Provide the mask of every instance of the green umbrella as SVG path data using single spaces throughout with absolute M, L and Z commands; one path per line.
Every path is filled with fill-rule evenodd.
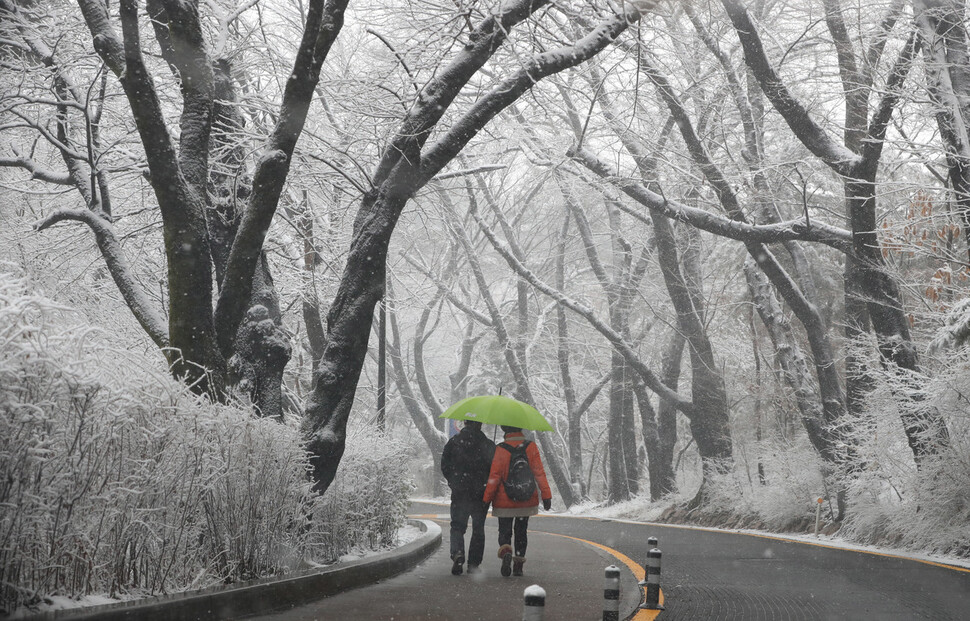
M 476 421 L 487 424 L 512 426 L 539 431 L 552 431 L 553 429 L 549 422 L 531 405 L 500 395 L 485 395 L 465 398 L 448 408 L 440 417 L 459 420 L 467 420 Z

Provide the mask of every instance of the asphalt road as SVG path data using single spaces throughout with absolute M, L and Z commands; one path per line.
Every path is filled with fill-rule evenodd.
M 450 573 L 452 564 L 448 554 L 448 506 L 421 504 L 412 506 L 412 516 L 435 520 L 443 528 L 442 546 L 425 561 L 410 571 L 379 583 L 349 591 L 280 613 L 255 617 L 263 621 L 333 621 L 356 620 L 379 621 L 484 621 L 521 619 L 523 612 L 523 592 L 529 585 L 538 584 L 546 591 L 545 619 L 583 620 L 592 621 L 602 618 L 605 567 L 622 564 L 617 558 L 597 547 L 571 538 L 530 529 L 527 560 L 523 577 L 501 577 L 497 555 L 497 520 L 489 517 L 486 529 L 486 547 L 481 574 L 454 576 Z M 640 593 L 634 574 L 625 566 L 621 572 L 623 595 L 620 609 L 631 613 L 640 601 Z
M 651 524 L 636 524 L 576 518 L 547 518 L 536 521 L 535 529 L 596 540 L 641 562 L 647 552 L 646 537 L 657 536 L 663 555 L 661 584 L 665 597 L 665 611 L 658 616 L 659 621 L 704 620 L 776 621 L 781 620 L 910 620 L 923 619 L 963 621 L 970 619 L 970 570 L 940 566 L 913 560 L 757 536 Z
M 261 619 L 276 621 L 302 621 L 330 619 L 406 620 L 410 619 L 467 621 L 521 618 L 523 588 L 537 582 L 547 590 L 546 620 L 600 619 L 603 568 L 609 564 L 623 565 L 614 555 L 578 540 L 596 542 L 640 563 L 646 558 L 648 536 L 657 536 L 663 553 L 662 586 L 666 610 L 657 617 L 660 621 L 707 620 L 779 621 L 784 620 L 906 620 L 925 619 L 961 621 L 970 619 L 970 570 L 941 566 L 913 560 L 757 536 L 651 524 L 644 524 L 543 514 L 530 520 L 530 548 L 525 578 L 502 578 L 498 572 L 495 520 L 489 517 L 484 573 L 479 576 L 451 577 L 447 551 L 447 506 L 415 502 L 411 514 L 434 516 L 445 532 L 441 549 L 412 571 L 379 584 L 344 593 L 315 604 Z M 632 610 L 633 578 L 629 569 L 623 567 L 624 610 Z

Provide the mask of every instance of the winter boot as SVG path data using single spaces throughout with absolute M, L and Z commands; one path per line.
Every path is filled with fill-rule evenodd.
M 452 575 L 461 575 L 463 572 L 463 568 L 464 558 L 462 554 L 456 554 L 453 559 L 453 565 L 451 571 Z
M 523 576 L 523 566 L 526 559 L 523 557 L 513 556 L 513 560 L 512 573 L 513 576 Z
M 501 569 L 501 576 L 507 577 L 511 575 L 511 568 L 513 557 L 513 550 L 511 545 L 507 544 L 501 546 L 498 552 L 498 557 L 502 560 Z

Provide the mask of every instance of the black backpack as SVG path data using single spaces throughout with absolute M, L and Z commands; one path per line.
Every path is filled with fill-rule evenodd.
M 507 497 L 513 501 L 519 502 L 531 499 L 537 488 L 535 480 L 527 454 L 526 449 L 530 442 L 526 440 L 518 446 L 513 446 L 504 442 L 498 445 L 511 453 L 510 461 L 507 475 L 504 482 L 504 486 Z

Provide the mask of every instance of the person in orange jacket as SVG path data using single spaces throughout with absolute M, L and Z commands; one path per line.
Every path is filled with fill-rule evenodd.
M 502 560 L 501 574 L 506 577 L 510 575 L 522 576 L 527 547 L 528 518 L 539 513 L 538 506 L 541 498 L 544 509 L 548 511 L 551 507 L 551 492 L 536 443 L 526 440 L 521 428 L 502 425 L 505 441 L 496 448 L 483 498 L 484 504 L 492 503 L 492 514 L 499 518 L 498 557 Z M 536 489 L 528 499 L 516 501 L 510 498 L 505 486 L 513 456 L 523 444 Z M 514 549 L 511 544 L 514 531 Z

